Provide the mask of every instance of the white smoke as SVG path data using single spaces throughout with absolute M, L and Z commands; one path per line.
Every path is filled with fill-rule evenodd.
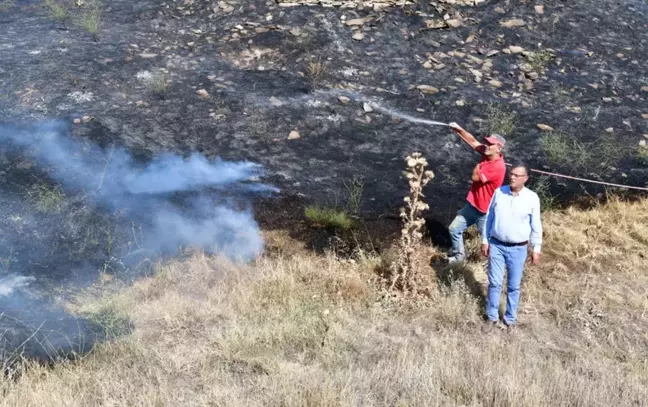
M 200 154 L 193 154 L 186 159 L 176 154 L 163 154 L 146 163 L 138 163 L 128 151 L 120 147 L 99 148 L 95 145 L 74 140 L 68 134 L 68 126 L 58 120 L 25 127 L 0 126 L 0 142 L 24 147 L 25 152 L 37 160 L 41 167 L 49 168 L 49 175 L 65 188 L 80 191 L 101 203 L 120 210 L 127 210 L 131 216 L 150 226 L 143 239 L 146 250 L 154 251 L 173 252 L 182 247 L 198 248 L 209 252 L 217 251 L 238 260 L 248 260 L 260 254 L 264 248 L 257 223 L 249 210 L 235 210 L 232 205 L 224 203 L 224 196 L 233 192 L 271 192 L 276 190 L 257 181 L 262 174 L 262 167 L 251 162 L 228 162 L 218 158 L 211 160 Z M 185 203 L 180 207 L 171 203 L 169 198 L 180 193 L 185 193 Z M 222 197 L 217 204 L 213 198 L 214 193 Z M 212 194 L 208 196 L 204 190 L 209 190 Z

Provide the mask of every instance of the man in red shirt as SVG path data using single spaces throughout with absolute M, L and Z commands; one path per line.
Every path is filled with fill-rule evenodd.
M 489 206 L 495 190 L 502 185 L 505 177 L 506 169 L 504 158 L 501 152 L 506 142 L 502 135 L 492 134 L 484 138 L 484 143 L 480 142 L 470 133 L 456 123 L 450 123 L 449 127 L 455 131 L 462 139 L 476 151 L 481 154 L 481 161 L 474 167 L 472 175 L 472 184 L 467 196 L 468 203 L 461 209 L 449 227 L 452 244 L 452 252 L 449 258 L 450 263 L 460 262 L 465 260 L 463 233 L 471 225 L 476 224 L 480 233 L 483 228 Z

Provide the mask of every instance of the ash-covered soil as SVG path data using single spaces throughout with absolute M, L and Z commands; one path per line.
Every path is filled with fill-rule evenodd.
M 266 167 L 266 181 L 280 188 L 288 198 L 277 200 L 278 209 L 267 198 L 255 213 L 262 226 L 278 229 L 300 215 L 303 200 L 334 206 L 347 202 L 349 185 L 363 185 L 361 210 L 367 218 L 378 219 L 396 215 L 407 185 L 401 177 L 405 155 L 417 150 L 424 153 L 437 177 L 426 190 L 432 218 L 444 225 L 463 203 L 476 156 L 445 127 L 424 125 L 398 117 L 398 113 L 444 122 L 456 121 L 479 136 L 489 131 L 503 132 L 508 139 L 507 159 L 522 158 L 536 168 L 643 187 L 648 180 L 648 78 L 645 73 L 648 50 L 648 5 L 644 0 L 498 1 L 442 0 L 375 9 L 370 1 L 353 8 L 351 2 L 306 5 L 258 1 L 155 0 L 105 2 L 94 12 L 90 2 L 57 1 L 66 10 L 62 17 L 39 1 L 0 2 L 0 123 L 4 125 L 32 124 L 57 118 L 71 123 L 73 138 L 100 147 L 124 146 L 142 161 L 164 153 L 199 153 L 228 160 L 250 160 Z M 86 279 L 127 269 L 122 260 L 138 238 L 133 220 L 87 202 L 82 193 L 65 191 L 48 175 L 50 169 L 5 145 L 0 148 L 0 181 L 4 237 L 0 242 L 3 271 L 25 268 L 56 283 Z M 577 194 L 601 192 L 597 187 L 552 179 L 542 185 L 566 200 Z M 99 30 L 92 34 L 92 22 L 100 21 Z M 131 259 L 133 264 L 146 263 L 145 258 Z
M 471 1 L 437 1 L 375 10 L 300 5 L 286 7 L 271 1 L 117 1 L 101 5 L 101 27 L 96 38 L 81 27 L 86 9 L 61 0 L 70 10 L 67 21 L 56 21 L 41 3 L 20 1 L 0 14 L 0 45 L 2 49 L 0 119 L 5 122 L 90 116 L 91 120 L 75 127 L 75 135 L 104 143 L 116 142 L 146 156 L 165 151 L 198 152 L 233 160 L 248 159 L 265 165 L 277 187 L 323 202 L 345 194 L 344 182 L 360 176 L 364 182 L 366 211 L 388 212 L 400 203 L 404 184 L 400 178 L 404 155 L 415 150 L 425 153 L 437 175 L 427 194 L 440 219 L 450 217 L 464 198 L 469 174 L 476 157 L 447 128 L 427 126 L 396 119 L 378 111 L 365 112 L 359 99 L 367 98 L 407 114 L 445 122 L 455 121 L 480 134 L 491 126 L 493 115 L 503 112 L 513 114 L 507 156 L 526 159 L 539 168 L 551 168 L 588 177 L 644 186 L 648 175 L 638 146 L 648 131 L 648 81 L 645 70 L 648 41 L 648 5 L 643 1 L 487 1 L 470 7 Z M 556 192 L 580 191 L 580 185 L 568 184 Z M 542 132 L 537 124 L 552 126 L 554 133 Z M 433 86 L 439 92 L 421 91 L 419 85 Z M 351 99 L 346 105 L 336 97 L 345 94 Z M 289 139 L 290 131 L 298 131 L 300 138 Z M 549 143 L 541 144 L 542 136 L 549 136 Z

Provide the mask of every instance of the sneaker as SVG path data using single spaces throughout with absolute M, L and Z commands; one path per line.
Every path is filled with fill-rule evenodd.
M 487 320 L 482 327 L 482 332 L 485 333 L 489 333 L 498 325 L 498 321 L 497 321 Z
M 515 334 L 516 330 L 517 330 L 516 325 L 515 323 L 506 323 L 505 321 L 506 329 L 508 334 Z
M 448 264 L 457 264 L 462 262 L 466 259 L 462 256 L 454 255 L 456 256 L 452 256 L 448 257 Z

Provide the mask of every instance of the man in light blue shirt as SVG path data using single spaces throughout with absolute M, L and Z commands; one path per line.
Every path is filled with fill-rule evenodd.
M 530 243 L 533 251 L 532 258 L 533 264 L 539 264 L 542 241 L 542 229 L 540 213 L 540 201 L 538 195 L 524 186 L 528 179 L 529 169 L 525 163 L 515 163 L 509 172 L 509 184 L 501 187 L 496 190 L 490 203 L 485 224 L 481 234 L 482 238 L 482 253 L 488 257 L 488 289 L 486 310 L 488 319 L 483 331 L 489 332 L 499 321 L 499 304 L 505 267 L 508 273 L 507 282 L 507 304 L 503 322 L 510 328 L 515 326 L 522 277 L 527 256 L 527 247 Z

